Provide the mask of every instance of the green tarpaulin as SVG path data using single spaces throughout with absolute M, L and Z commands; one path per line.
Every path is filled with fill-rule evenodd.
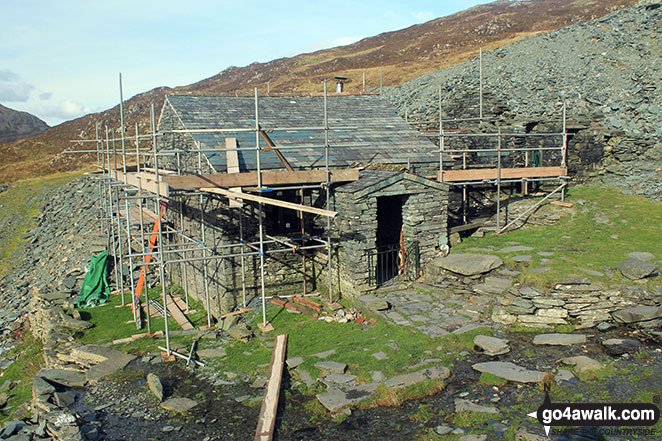
M 91 258 L 86 268 L 87 273 L 85 277 L 77 304 L 78 308 L 85 308 L 97 306 L 106 303 L 110 294 L 110 289 L 108 284 L 107 263 L 108 255 L 107 251 L 104 251 L 97 256 Z

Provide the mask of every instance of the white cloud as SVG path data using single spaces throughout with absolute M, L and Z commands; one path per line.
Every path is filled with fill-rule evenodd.
M 431 11 L 412 11 L 411 15 L 417 22 L 422 23 L 432 20 L 438 17 Z
M 46 92 L 39 94 L 39 99 L 42 100 L 48 100 L 52 97 L 53 93 L 51 92 Z
M 0 70 L 0 101 L 19 102 L 27 102 L 34 87 L 34 86 L 23 81 L 21 79 L 20 75 L 8 70 Z

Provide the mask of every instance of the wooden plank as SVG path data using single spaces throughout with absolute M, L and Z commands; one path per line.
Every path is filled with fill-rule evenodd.
M 293 302 L 294 302 L 312 309 L 318 312 L 320 312 L 322 308 L 322 305 L 305 298 L 297 296 L 293 296 L 292 298 Z
M 550 204 L 559 206 L 567 208 L 571 208 L 575 205 L 573 203 L 558 201 L 552 201 Z
M 239 310 L 232 312 L 224 314 L 218 317 L 218 320 L 224 319 L 224 318 L 237 315 L 243 314 L 247 312 L 249 312 L 253 310 L 253 308 L 247 308 L 241 307 Z
M 156 183 L 155 178 L 149 177 L 143 173 L 128 173 L 124 174 L 121 170 L 107 169 L 110 176 L 117 181 L 122 182 L 135 187 L 139 187 L 142 186 L 142 189 L 156 194 L 158 190 L 163 198 L 169 198 L 169 185 L 162 181 Z
M 257 173 L 253 172 L 231 174 L 223 173 L 203 175 L 165 176 L 161 179 L 166 183 L 173 188 L 184 189 L 193 189 L 203 187 L 240 187 L 257 186 Z M 262 172 L 262 186 L 322 183 L 326 181 L 326 172 L 323 170 L 307 170 L 305 171 L 268 171 Z M 330 178 L 331 182 L 347 182 L 359 180 L 359 169 L 339 169 L 337 170 L 330 170 Z
M 282 164 L 286 167 L 286 169 L 290 171 L 294 171 L 294 169 L 281 152 L 277 149 L 275 144 L 268 135 L 268 134 L 261 129 L 258 128 L 258 133 L 267 144 L 270 148 L 269 150 L 274 152 L 274 153 Z M 256 124 L 253 121 L 250 122 L 254 125 Z
M 231 174 L 235 174 L 240 172 L 238 155 L 237 146 L 236 138 L 225 138 L 226 146 L 226 157 L 227 173 Z M 243 202 L 239 200 L 233 199 L 229 199 L 229 207 L 234 208 L 238 208 L 243 206 Z M 231 187 L 229 190 L 241 193 L 241 187 Z
M 280 334 L 275 337 L 274 344 L 270 366 L 269 377 L 258 420 L 258 423 L 255 435 L 255 441 L 271 441 L 273 438 L 273 433 L 275 426 L 279 398 L 286 352 L 288 334 Z
M 566 173 L 563 167 L 523 167 L 519 168 L 501 168 L 501 179 L 516 179 L 521 178 L 550 177 L 565 176 Z M 489 169 L 448 170 L 443 171 L 443 182 L 454 182 L 473 181 L 490 180 L 497 179 L 498 175 L 498 169 L 493 168 Z
M 273 296 L 270 300 L 269 298 L 269 302 L 277 306 L 285 307 L 284 306 L 288 303 L 288 300 L 286 299 L 281 298 L 277 296 Z
M 167 304 L 167 308 L 171 315 L 176 321 L 183 330 L 195 329 L 191 323 L 185 315 L 179 308 L 171 296 L 167 293 L 166 298 Z
M 263 203 L 265 204 L 277 206 L 290 209 L 301 212 L 305 212 L 319 215 L 334 218 L 338 215 L 338 212 L 288 202 L 270 198 L 244 193 L 239 193 L 220 188 L 206 188 L 204 187 L 199 190 L 226 196 Z
M 116 344 L 129 343 L 141 338 L 146 337 L 151 337 L 162 336 L 164 335 L 163 331 L 158 331 L 151 333 L 147 333 L 135 334 L 129 337 L 124 338 L 115 340 L 111 343 Z

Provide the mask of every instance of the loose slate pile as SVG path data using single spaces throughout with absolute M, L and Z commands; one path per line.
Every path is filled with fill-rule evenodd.
M 567 105 L 568 126 L 574 134 L 569 141 L 569 168 L 591 172 L 593 165 L 602 165 L 605 172 L 601 178 L 604 182 L 656 200 L 662 200 L 662 182 L 659 178 L 656 164 L 662 162 L 662 150 L 655 148 L 662 133 L 662 126 L 658 123 L 662 109 L 662 95 L 658 90 L 660 76 L 659 31 L 662 27 L 662 9 L 654 5 L 642 5 L 621 10 L 593 22 L 572 25 L 555 31 L 530 37 L 503 48 L 484 52 L 483 57 L 484 115 L 501 119 L 499 124 L 504 132 L 557 132 L 561 131 L 562 101 Z M 404 116 L 406 111 L 411 120 L 438 121 L 439 85 L 442 89 L 441 103 L 443 118 L 478 117 L 479 62 L 475 59 L 421 77 L 396 87 L 385 88 L 384 93 Z M 483 122 L 477 129 L 494 133 L 497 129 L 488 122 Z

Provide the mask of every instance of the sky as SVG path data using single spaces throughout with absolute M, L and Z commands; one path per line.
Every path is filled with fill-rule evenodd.
M 187 85 L 215 75 L 230 66 L 241 66 L 352 43 L 363 38 L 421 23 L 488 2 L 484 0 L 415 0 L 409 1 L 373 0 L 314 3 L 301 1 L 209 0 L 179 1 L 107 0 L 0 0 L 0 104 L 36 115 L 52 126 L 88 113 L 107 109 L 119 103 L 119 73 L 122 72 L 124 99 L 160 86 L 173 87 Z

